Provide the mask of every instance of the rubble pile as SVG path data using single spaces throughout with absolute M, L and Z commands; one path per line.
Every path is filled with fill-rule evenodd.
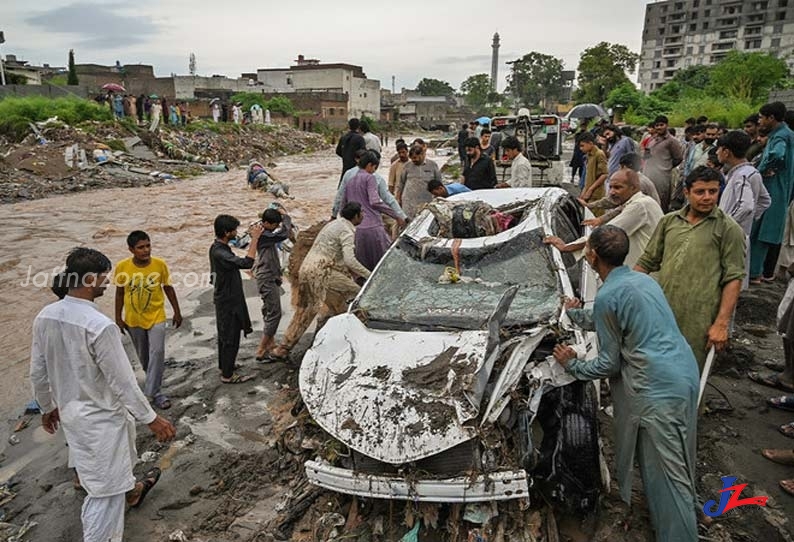
M 251 157 L 263 160 L 283 155 L 315 151 L 327 145 L 322 136 L 279 126 L 224 126 L 220 128 L 188 127 L 184 129 L 165 128 L 155 135 L 130 124 L 112 122 L 87 122 L 73 127 L 54 119 L 31 125 L 31 134 L 19 144 L 0 138 L 0 203 L 10 203 L 27 199 L 38 199 L 54 195 L 104 188 L 146 186 L 162 184 L 212 171 L 227 171 L 228 165 L 246 164 Z
M 185 130 L 165 130 L 153 137 L 146 143 L 172 158 L 205 164 L 220 163 L 246 165 L 250 159 L 262 159 L 316 151 L 328 146 L 322 135 L 301 131 L 283 125 L 223 125 L 204 123 L 198 123 Z

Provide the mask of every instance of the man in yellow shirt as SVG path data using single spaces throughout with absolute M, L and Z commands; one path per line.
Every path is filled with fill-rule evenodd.
M 122 332 L 128 331 L 142 366 L 146 374 L 144 393 L 158 409 L 168 409 L 171 405 L 170 400 L 160 392 L 164 369 L 165 331 L 166 327 L 165 296 L 169 301 L 174 312 L 173 321 L 174 328 L 181 326 L 182 318 L 176 294 L 171 282 L 168 266 L 162 259 L 151 257 L 151 242 L 147 233 L 137 230 L 130 233 L 127 238 L 127 244 L 132 256 L 117 263 L 115 275 L 116 292 L 115 301 L 115 320 Z

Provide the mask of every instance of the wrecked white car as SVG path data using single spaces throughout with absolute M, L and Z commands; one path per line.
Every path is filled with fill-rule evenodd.
M 331 462 L 320 458 L 305 463 L 310 482 L 341 493 L 375 498 L 458 503 L 528 498 L 531 491 L 542 491 L 547 498 L 575 509 L 593 509 L 602 482 L 597 424 L 597 391 L 593 384 L 574 381 L 549 356 L 556 341 L 565 340 L 590 358 L 596 356 L 595 336 L 575 330 L 565 316 L 562 302 L 565 296 L 592 302 L 597 285 L 595 275 L 571 256 L 542 243 L 543 236 L 556 235 L 569 242 L 582 235 L 581 209 L 567 192 L 558 188 L 479 190 L 436 201 L 414 220 L 385 255 L 347 313 L 328 320 L 305 355 L 300 371 L 300 390 L 307 409 L 318 425 L 349 449 Z

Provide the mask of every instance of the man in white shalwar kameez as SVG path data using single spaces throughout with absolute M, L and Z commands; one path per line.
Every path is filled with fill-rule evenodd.
M 43 309 L 34 320 L 30 375 L 34 396 L 43 411 L 42 422 L 47 433 L 54 433 L 61 425 L 69 447 L 70 463 L 76 468 L 82 486 L 87 493 L 82 509 L 84 542 L 120 542 L 123 538 L 125 505 L 138 506 L 159 477 L 159 469 L 154 469 L 137 483 L 132 470 L 138 456 L 135 447 L 135 422 L 146 423 L 160 441 L 170 440 L 175 434 L 174 425 L 155 414 L 139 387 L 122 344 L 120 330 L 111 319 L 100 312 L 93 300 L 104 293 L 111 264 L 102 253 L 88 248 L 76 248 L 69 254 L 65 275 L 69 288 L 67 296 Z

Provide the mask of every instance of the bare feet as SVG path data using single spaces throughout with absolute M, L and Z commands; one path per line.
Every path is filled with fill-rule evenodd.
M 761 455 L 773 462 L 783 465 L 790 466 L 794 466 L 794 450 L 788 449 L 762 449 Z
M 790 495 L 794 496 L 794 480 L 781 480 L 779 483 L 780 487 L 787 493 Z

